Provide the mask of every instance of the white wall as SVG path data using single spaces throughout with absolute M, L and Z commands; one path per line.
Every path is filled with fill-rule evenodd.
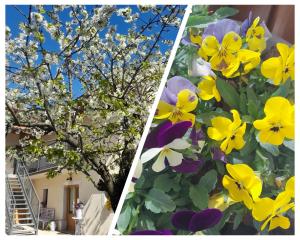
M 65 214 L 66 204 L 66 195 L 65 186 L 70 185 L 79 185 L 79 199 L 85 204 L 87 203 L 91 195 L 99 192 L 93 185 L 85 176 L 84 174 L 80 173 L 76 174 L 72 174 L 72 181 L 68 181 L 67 179 L 69 176 L 65 171 L 63 173 L 51 179 L 47 179 L 45 174 L 33 175 L 31 178 L 39 198 L 41 202 L 43 198 L 43 189 L 48 189 L 48 198 L 47 207 L 55 209 L 55 220 L 61 220 L 62 225 L 60 230 L 64 230 L 66 226 L 66 218 Z

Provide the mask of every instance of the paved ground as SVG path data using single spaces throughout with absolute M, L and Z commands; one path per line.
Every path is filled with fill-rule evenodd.
M 38 235 L 72 235 L 68 233 L 64 233 L 56 231 L 42 230 L 38 230 Z

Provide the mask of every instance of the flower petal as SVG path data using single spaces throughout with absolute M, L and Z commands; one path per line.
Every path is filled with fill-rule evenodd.
M 223 216 L 223 214 L 219 209 L 215 209 L 213 208 L 211 209 L 206 209 L 193 215 L 190 221 L 189 226 L 189 230 L 193 232 L 199 231 L 210 228 L 214 226 L 220 221 Z
M 295 192 L 294 194 L 295 188 L 295 178 L 294 176 L 290 178 L 289 179 L 286 183 L 285 190 L 286 191 L 287 191 L 292 195 L 290 196 L 294 198 Z
M 173 235 L 172 231 L 170 230 L 139 230 L 132 232 L 131 235 Z
M 176 139 L 182 138 L 190 127 L 192 126 L 192 123 L 189 121 L 183 121 L 177 123 L 164 126 L 161 129 L 157 135 L 158 140 L 158 144 L 161 148 L 162 147 L 170 143 Z
M 189 224 L 191 220 L 191 219 L 196 213 L 194 211 L 190 210 L 181 210 L 183 211 L 178 211 L 173 214 L 172 213 L 171 221 L 174 227 L 178 228 L 176 229 L 189 230 Z
M 203 40 L 202 44 L 202 48 L 206 55 L 211 56 L 215 55 L 219 50 L 220 45 L 218 41 L 215 36 L 208 36 Z
M 285 115 L 286 111 L 291 109 L 292 105 L 290 104 L 289 100 L 283 97 L 277 96 L 276 97 L 272 97 L 267 100 L 264 109 L 264 111 L 267 116 L 281 116 L 281 114 Z
M 185 89 L 191 90 L 190 91 L 195 93 L 197 90 L 196 86 L 187 79 L 183 77 L 179 76 L 175 76 L 171 78 L 167 81 L 167 89 L 175 95 L 177 100 L 177 96 L 179 92 Z
M 274 85 L 279 85 L 282 80 L 282 73 L 283 71 L 281 58 L 279 57 L 272 57 L 263 62 L 261 66 L 261 74 L 267 78 L 272 79 L 274 83 Z
M 204 140 L 205 139 L 205 135 L 201 128 L 197 130 L 195 126 L 192 129 L 191 134 L 190 132 L 190 136 L 189 136 L 192 141 L 192 145 L 198 145 L 198 141 L 200 140 Z
M 177 166 L 181 164 L 183 159 L 183 157 L 182 153 L 179 153 L 170 149 L 169 148 L 169 152 L 168 150 L 165 155 L 167 159 L 170 166 Z
M 159 101 L 159 102 L 158 106 L 156 110 L 155 117 L 157 119 L 164 119 L 169 117 L 173 111 L 174 110 L 174 106 L 171 105 L 166 102 L 162 101 Z
M 166 165 L 165 164 L 166 153 L 164 151 L 160 153 L 158 157 L 155 161 L 153 165 L 152 166 L 152 170 L 156 172 L 160 172 L 165 169 Z
M 193 173 L 198 171 L 200 167 L 203 163 L 203 160 L 199 159 L 200 160 L 184 159 L 183 159 L 181 164 L 177 166 L 174 166 L 173 168 L 176 172 L 185 173 Z
M 236 33 L 234 32 L 228 32 L 224 37 L 222 43 L 222 47 L 227 47 L 228 51 L 231 51 L 229 52 L 234 53 L 241 49 L 242 43 L 241 37 Z
M 184 89 L 179 92 L 177 96 L 178 98 L 176 105 L 177 109 L 178 108 L 183 112 L 187 113 L 193 111 L 196 107 L 198 103 L 198 98 L 196 94 L 190 90 L 188 89 Z
M 269 231 L 270 231 L 278 227 L 280 227 L 284 229 L 288 229 L 290 226 L 290 222 L 289 218 L 288 218 L 284 216 L 276 216 L 278 217 L 273 217 L 270 222 Z
M 161 152 L 163 148 L 152 148 L 144 152 L 141 156 L 141 162 L 144 163 L 154 158 L 157 154 Z
M 151 131 L 148 135 L 145 142 L 144 147 L 145 148 L 150 148 L 161 147 L 165 145 L 160 145 L 159 140 L 159 135 L 160 135 L 166 131 L 173 126 L 171 121 L 167 121 L 169 120 L 163 122 L 151 130 Z
M 211 35 L 215 36 L 220 43 L 221 43 L 223 39 L 225 34 L 229 32 L 236 32 L 238 35 L 240 32 L 240 28 L 239 24 L 235 21 L 230 19 L 223 19 L 218 21 L 215 23 L 209 24 L 208 26 L 204 31 L 202 37 L 205 38 L 210 35 Z
M 223 139 L 226 137 L 228 130 L 229 125 L 232 123 L 230 119 L 223 117 L 216 117 L 212 119 L 211 118 L 211 122 L 213 127 L 209 127 L 208 130 L 208 135 L 210 138 L 218 141 Z
M 185 149 L 190 147 L 192 145 L 186 141 L 187 140 L 176 138 L 178 139 L 175 139 L 170 143 L 167 145 L 165 146 L 168 148 L 179 150 Z
M 274 207 L 274 200 L 270 198 L 262 198 L 255 202 L 255 203 L 252 209 L 252 215 L 254 219 L 258 221 L 262 221 L 266 219 L 272 214 Z

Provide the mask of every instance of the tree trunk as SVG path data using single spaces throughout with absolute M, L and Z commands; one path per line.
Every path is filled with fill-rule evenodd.
M 127 179 L 128 175 L 134 155 L 135 151 L 134 149 L 128 149 L 123 152 L 122 157 L 120 164 L 120 170 L 118 175 L 110 176 L 112 175 L 106 175 L 107 178 L 104 181 L 100 180 L 97 186 L 97 189 L 101 191 L 106 191 L 111 202 L 111 205 L 114 212 L 115 212 L 119 202 L 125 183 Z

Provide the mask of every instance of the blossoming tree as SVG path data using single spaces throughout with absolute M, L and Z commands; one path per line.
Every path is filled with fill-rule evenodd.
M 183 12 L 183 7 L 173 6 L 140 6 L 136 7 L 94 6 L 28 6 L 26 12 L 19 7 L 13 7 L 25 20 L 19 24 L 19 32 L 17 35 L 7 27 L 6 34 L 6 131 L 17 133 L 20 137 L 18 146 L 7 149 L 7 156 L 16 159 L 22 158 L 28 161 L 34 161 L 43 156 L 50 162 L 58 165 L 58 169 L 48 172 L 48 177 L 54 177 L 64 169 L 83 172 L 98 190 L 106 191 L 111 201 L 113 210 L 117 206 L 135 151 L 136 146 L 143 129 L 148 111 L 161 78 L 172 42 L 171 31 L 177 32 Z M 129 29 L 125 33 L 110 21 L 114 18 L 122 23 L 120 27 Z M 48 135 L 54 136 L 51 144 L 43 139 Z M 91 177 L 91 172 L 97 173 L 99 178 L 95 179 Z

